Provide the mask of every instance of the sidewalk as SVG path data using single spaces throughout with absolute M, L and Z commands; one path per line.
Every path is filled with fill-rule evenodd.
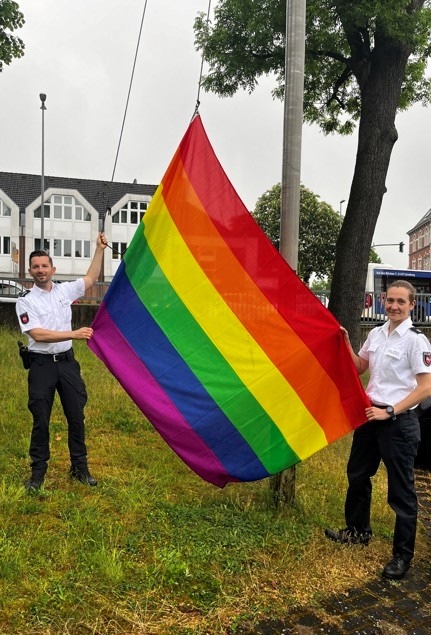
M 275 621 L 258 624 L 252 631 L 240 630 L 240 635 L 431 635 L 431 564 L 427 553 L 416 558 L 405 578 L 400 583 L 377 578 L 363 587 L 352 588 L 342 595 L 333 595 L 323 602 L 318 613 L 311 610 L 298 613 L 286 622 Z M 431 473 L 420 470 L 416 470 L 416 485 L 419 501 L 419 518 L 431 543 Z

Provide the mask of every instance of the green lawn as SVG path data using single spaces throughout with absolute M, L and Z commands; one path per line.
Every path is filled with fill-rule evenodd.
M 2 389 L 0 467 L 0 634 L 111 634 L 232 634 L 241 623 L 286 616 L 290 610 L 307 605 L 317 605 L 327 594 L 374 578 L 390 556 L 393 517 L 385 502 L 387 481 L 382 470 L 376 479 L 373 509 L 374 540 L 368 548 L 351 549 L 332 544 L 323 538 L 324 526 L 342 526 L 345 485 L 345 463 L 351 439 L 342 439 L 297 467 L 296 501 L 293 507 L 282 513 L 271 509 L 268 482 L 229 485 L 222 491 L 202 481 L 182 463 L 147 422 L 115 380 L 82 341 L 74 345 L 90 395 L 86 415 L 90 468 L 99 481 L 97 488 L 89 488 L 68 478 L 67 433 L 59 403 L 55 404 L 51 426 L 51 459 L 43 493 L 30 496 L 22 486 L 29 473 L 28 445 L 32 421 L 27 406 L 27 374 L 21 366 L 16 343 L 18 332 L 2 329 L 0 342 Z

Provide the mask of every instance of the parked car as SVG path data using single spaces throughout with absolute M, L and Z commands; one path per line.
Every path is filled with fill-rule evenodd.
M 18 282 L 11 280 L 4 279 L 0 279 L 0 303 L 16 303 L 17 298 L 20 293 L 25 290 L 25 287 Z

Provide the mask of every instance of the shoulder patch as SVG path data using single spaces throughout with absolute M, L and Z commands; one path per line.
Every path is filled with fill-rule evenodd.
M 423 352 L 423 361 L 425 366 L 430 367 L 431 365 L 431 352 Z
M 30 289 L 26 289 L 22 291 L 18 294 L 18 297 L 24 297 L 32 290 Z
M 419 328 L 415 327 L 410 327 L 410 330 L 418 334 L 422 334 L 423 333 Z
M 22 324 L 28 324 L 29 320 L 29 317 L 27 313 L 23 313 L 19 315 L 19 318 Z

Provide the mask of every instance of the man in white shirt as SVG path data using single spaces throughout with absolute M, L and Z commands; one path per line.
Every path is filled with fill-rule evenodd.
M 57 284 L 51 280 L 56 271 L 50 256 L 42 251 L 31 252 L 29 259 L 29 272 L 34 281 L 33 287 L 17 299 L 16 310 L 21 330 L 27 337 L 30 360 L 28 383 L 28 407 L 34 418 L 30 445 L 31 475 L 26 484 L 27 490 L 39 490 L 42 486 L 50 457 L 49 440 L 49 424 L 54 397 L 57 390 L 68 425 L 68 442 L 71 464 L 70 473 L 73 478 L 91 486 L 97 485 L 97 481 L 88 470 L 84 425 L 84 409 L 87 399 L 86 387 L 80 373 L 79 363 L 75 360 L 72 347 L 72 339 L 91 339 L 93 332 L 92 328 L 86 326 L 72 331 L 72 303 L 84 294 L 98 279 L 107 242 L 103 232 L 97 236 L 95 253 L 86 275 L 79 280 Z
M 417 499 L 414 482 L 414 461 L 420 439 L 419 421 L 415 409 L 418 404 L 431 395 L 431 347 L 427 338 L 417 329 L 412 326 L 410 314 L 415 304 L 415 289 L 409 282 L 395 281 L 388 287 L 385 300 L 385 308 L 388 318 L 385 324 L 372 330 L 358 354 L 352 350 L 346 329 L 342 329 L 359 375 L 370 369 L 370 378 L 366 391 L 372 404 L 365 412 L 367 422 L 355 430 L 347 468 L 348 484 L 345 506 L 346 528 L 340 530 L 326 529 L 325 534 L 331 540 L 347 544 L 368 544 L 372 534 L 370 523 L 370 512 L 372 488 L 371 477 L 375 475 L 382 459 L 386 467 L 388 479 L 388 502 L 396 515 L 393 543 L 393 557 L 383 570 L 382 575 L 389 579 L 402 579 L 408 570 L 414 553 L 417 519 Z

